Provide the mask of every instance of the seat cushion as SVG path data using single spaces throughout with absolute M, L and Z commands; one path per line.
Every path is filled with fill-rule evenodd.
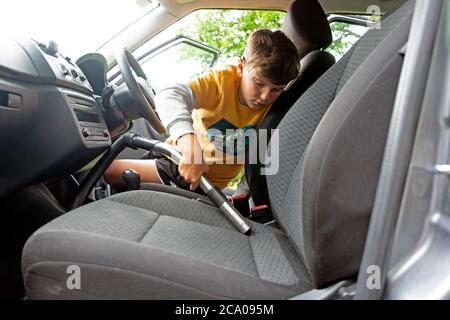
M 212 201 L 205 195 L 200 194 L 196 192 L 194 192 L 177 187 L 156 183 L 141 183 L 140 190 L 146 190 L 167 193 L 183 197 L 190 199 L 194 199 L 201 202 L 211 205 L 214 205 Z
M 238 233 L 217 208 L 197 201 L 164 193 L 148 191 L 131 191 L 86 205 L 56 219 L 37 231 L 28 241 L 23 252 L 22 267 L 27 295 L 33 299 L 78 298 L 159 299 L 199 299 L 222 298 L 255 299 L 281 299 L 312 289 L 311 281 L 301 260 L 280 229 L 251 222 L 253 232 L 250 237 Z M 66 271 L 71 264 L 80 267 L 81 288 L 70 290 L 66 285 L 71 274 Z

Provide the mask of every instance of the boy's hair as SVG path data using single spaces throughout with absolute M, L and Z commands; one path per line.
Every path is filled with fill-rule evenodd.
M 265 29 L 259 29 L 251 34 L 248 40 L 244 54 L 245 63 L 248 68 L 256 73 L 256 75 L 264 77 L 276 85 L 281 85 L 286 84 L 297 77 L 300 69 L 300 59 L 298 51 L 292 41 L 281 31 L 273 31 Z

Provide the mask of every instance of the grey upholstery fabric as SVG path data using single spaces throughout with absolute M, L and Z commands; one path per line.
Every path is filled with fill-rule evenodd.
M 370 30 L 355 47 L 355 51 L 347 65 L 342 76 L 337 90 L 340 91 L 363 62 L 372 54 L 374 49 L 382 42 L 385 41 L 386 38 L 403 20 L 411 18 L 411 10 L 413 10 L 415 1 L 408 1 L 398 10 L 397 10 L 381 21 L 380 29 Z
M 284 117 L 277 128 L 280 134 L 279 155 L 279 169 L 277 174 L 272 176 L 267 176 L 268 188 L 270 195 L 271 205 L 276 214 L 282 212 L 282 205 L 292 177 L 292 174 L 308 144 L 323 115 L 326 111 L 335 97 L 338 84 L 341 76 L 345 69 L 346 64 L 351 56 L 352 49 L 336 64 L 307 91 L 289 111 L 288 116 Z M 282 221 L 288 225 L 299 217 L 299 211 L 292 213 L 293 217 L 286 217 L 286 213 L 283 213 Z M 292 134 L 295 138 L 294 143 L 289 143 L 287 137 Z M 298 229 L 296 224 L 290 233 L 295 234 Z
M 265 141 L 269 141 L 271 136 L 271 129 L 275 129 L 281 120 L 293 105 L 306 90 L 314 83 L 335 63 L 335 58 L 329 53 L 325 51 L 313 51 L 303 58 L 301 62 L 300 78 L 277 100 L 262 122 L 258 125 L 258 129 L 266 129 L 268 137 Z M 246 163 L 245 168 L 245 172 L 249 187 L 249 192 L 256 206 L 261 205 L 269 204 L 269 197 L 267 187 L 266 177 L 260 173 L 264 166 L 258 158 L 257 163 L 253 164 Z M 258 154 L 266 150 L 258 150 Z M 258 142 L 258 148 L 260 147 Z
M 303 223 L 305 250 L 305 256 L 316 283 L 326 284 L 356 273 L 359 268 L 376 191 L 390 119 L 403 58 L 394 51 L 392 60 L 388 61 L 372 79 L 379 85 L 369 87 L 365 91 L 363 87 L 354 103 L 350 103 L 332 109 L 325 115 L 306 152 L 300 180 L 303 186 L 302 210 L 305 214 Z M 294 187 L 290 193 L 298 194 Z M 355 73 L 356 79 L 361 78 Z
M 35 233 L 24 248 L 23 270 L 25 285 L 31 298 L 73 298 L 82 297 L 96 298 L 109 297 L 168 298 L 227 298 L 254 299 L 285 298 L 312 287 L 305 269 L 281 231 L 272 227 L 257 224 L 253 224 L 253 234 L 249 237 L 239 234 L 216 208 L 196 201 L 164 193 L 144 191 L 136 191 L 117 195 L 79 208 L 53 221 Z M 94 279 L 92 283 L 86 280 L 81 284 L 86 294 L 66 289 L 67 267 L 74 264 L 80 266 L 83 279 Z M 131 282 L 124 287 L 118 287 L 95 280 L 97 276 L 101 277 L 105 273 L 115 274 L 111 278 L 129 278 Z M 133 285 L 144 280 L 148 288 Z M 39 291 L 32 290 L 37 286 Z
M 192 199 L 208 204 L 215 206 L 214 205 L 210 199 L 206 196 L 201 194 L 176 187 L 166 185 L 162 184 L 152 183 L 142 183 L 140 189 L 141 190 L 145 190 L 161 192 L 172 194 L 188 198 L 188 199 Z
M 280 123 L 279 170 L 277 175 L 267 177 L 269 193 L 273 212 L 279 224 L 296 245 L 298 251 L 303 257 L 316 286 L 320 287 L 334 281 L 354 275 L 360 261 L 378 178 L 379 169 L 392 106 L 394 101 L 401 60 L 387 67 L 407 40 L 413 4 L 409 2 L 401 10 L 382 21 L 382 29 L 372 30 L 349 52 L 302 96 Z

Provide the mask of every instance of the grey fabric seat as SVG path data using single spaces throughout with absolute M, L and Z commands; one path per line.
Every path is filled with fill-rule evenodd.
M 177 196 L 158 192 L 136 191 L 116 195 L 110 198 L 77 209 L 43 227 L 33 238 L 33 247 L 27 246 L 24 253 L 23 265 L 32 266 L 26 279 L 27 293 L 30 297 L 47 298 L 67 298 L 79 295 L 80 298 L 196 298 L 200 299 L 215 298 L 246 298 L 251 296 L 257 299 L 286 298 L 298 292 L 312 288 L 305 269 L 281 230 L 253 223 L 255 234 L 251 237 L 240 235 L 215 207 Z M 67 265 L 80 265 L 82 276 L 81 291 L 68 291 L 66 285 Z M 42 287 L 49 279 L 51 286 Z
M 120 194 L 79 208 L 56 219 L 35 232 L 25 244 L 22 260 L 23 277 L 27 295 L 33 299 L 74 298 L 197 298 L 284 299 L 314 288 L 320 288 L 340 280 L 355 277 L 358 270 L 377 184 L 390 117 L 402 64 L 402 56 L 397 52 L 406 44 L 414 2 L 410 1 L 381 22 L 381 30 L 371 30 L 338 62 L 302 95 L 279 124 L 279 154 L 278 173 L 266 177 L 272 210 L 280 229 L 252 223 L 254 231 L 248 238 L 236 232 L 216 208 L 192 199 L 155 191 L 137 191 Z M 72 291 L 67 286 L 67 267 L 77 265 L 81 272 L 81 289 Z

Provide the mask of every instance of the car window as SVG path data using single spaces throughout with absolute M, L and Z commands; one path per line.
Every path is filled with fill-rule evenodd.
M 178 42 L 171 46 L 148 56 L 139 61 L 144 72 L 150 80 L 154 89 L 158 91 L 173 82 L 175 76 L 177 81 L 188 81 L 192 76 L 199 75 L 216 61 L 214 52 L 209 51 L 199 46 L 194 42 L 190 42 L 188 38 L 186 38 L 187 41 Z
M 333 37 L 333 41 L 331 45 L 325 50 L 334 55 L 337 62 L 365 33 L 369 30 L 369 26 L 358 25 L 350 22 L 337 20 L 331 22 L 330 25 L 332 31 Z
M 278 11 L 256 10 L 239 10 L 206 9 L 193 12 L 172 25 L 133 52 L 136 57 L 143 57 L 150 51 L 171 39 L 175 39 L 178 35 L 185 36 L 209 47 L 218 49 L 220 53 L 218 64 L 234 63 L 237 57 L 242 55 L 248 36 L 255 30 L 260 28 L 277 29 L 281 28 L 285 13 Z M 211 53 L 194 46 L 180 44 L 140 61 L 144 70 L 157 91 L 169 82 L 183 81 L 201 73 L 211 66 L 213 61 Z

